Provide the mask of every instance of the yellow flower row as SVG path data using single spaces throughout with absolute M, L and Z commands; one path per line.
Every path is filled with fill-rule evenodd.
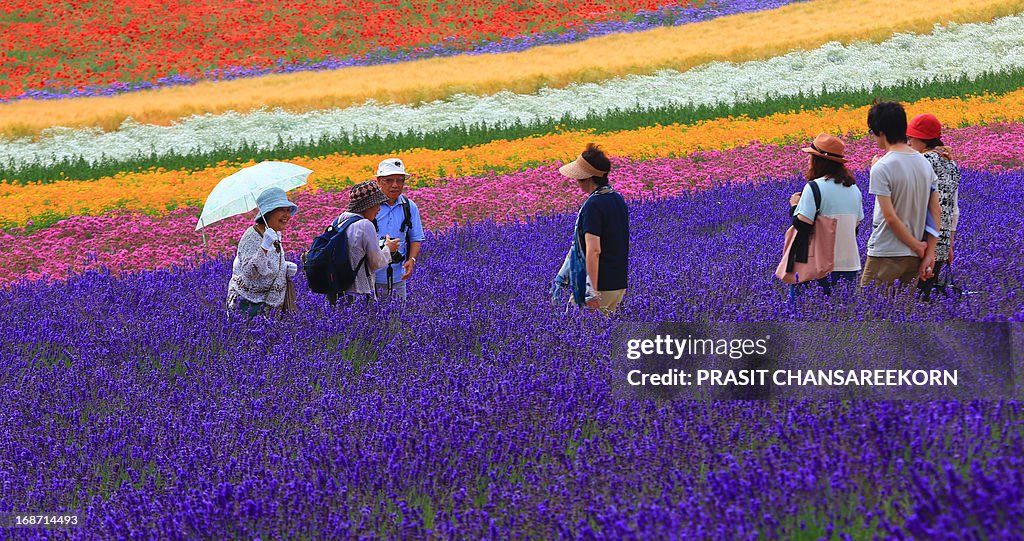
M 671 125 L 600 134 L 584 131 L 563 132 L 510 141 L 498 141 L 457 150 L 413 150 L 400 153 L 415 177 L 412 185 L 433 185 L 439 175 L 462 176 L 497 170 L 515 170 L 539 164 L 572 160 L 587 142 L 597 142 L 614 155 L 639 159 L 682 155 L 699 150 L 727 149 L 754 141 L 777 143 L 805 140 L 822 131 L 856 136 L 865 132 L 867 107 L 845 107 L 776 114 L 758 119 L 744 117 L 715 119 L 686 125 Z M 157 170 L 143 173 L 125 173 L 92 181 L 75 180 L 23 186 L 0 184 L 0 223 L 24 223 L 35 216 L 97 214 L 117 207 L 159 212 L 201 203 L 220 179 L 236 171 L 237 167 L 218 166 L 195 172 Z M 957 99 L 926 99 L 907 106 L 909 115 L 931 111 L 949 126 L 1024 120 L 1024 93 L 1023 89 L 1008 94 Z M 372 178 L 377 163 L 387 155 L 332 155 L 324 157 L 288 160 L 309 168 L 315 172 L 310 178 L 310 189 L 339 189 L 356 181 Z
M 333 71 L 274 75 L 251 79 L 206 83 L 113 96 L 46 101 L 19 101 L 0 105 L 0 134 L 8 136 L 35 135 L 50 126 L 117 128 L 128 116 L 139 122 L 165 125 L 192 114 L 250 111 L 262 107 L 304 111 L 347 106 L 371 99 L 383 103 L 408 103 L 445 98 L 457 93 L 489 94 L 501 90 L 532 92 L 544 86 L 559 87 L 575 82 L 593 82 L 627 74 L 648 73 L 667 68 L 683 70 L 712 61 L 741 61 L 770 58 L 797 49 L 813 49 L 827 42 L 882 41 L 897 32 L 929 32 L 936 23 L 985 21 L 1024 10 L 1024 0 L 945 0 L 940 9 L 929 3 L 893 3 L 889 0 L 816 0 L 760 12 L 734 15 L 703 22 L 643 32 L 605 36 L 571 44 L 540 47 L 517 53 L 425 59 L 405 64 L 347 68 Z

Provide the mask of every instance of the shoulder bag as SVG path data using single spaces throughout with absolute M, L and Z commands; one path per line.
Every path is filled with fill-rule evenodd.
M 790 226 L 786 232 L 782 257 L 775 273 L 776 277 L 786 284 L 795 284 L 823 278 L 834 269 L 835 243 L 838 221 L 834 218 L 820 216 L 821 198 L 820 189 L 814 180 L 810 184 L 815 201 L 815 219 L 808 236 L 806 261 L 802 261 L 794 251 L 794 245 L 799 233 L 796 227 Z

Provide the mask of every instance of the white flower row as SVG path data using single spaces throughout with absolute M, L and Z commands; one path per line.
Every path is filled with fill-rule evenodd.
M 650 109 L 664 105 L 732 103 L 760 100 L 767 97 L 817 93 L 824 88 L 831 90 L 866 88 L 876 84 L 895 85 L 909 81 L 978 74 L 1024 67 L 1024 13 L 981 24 L 938 26 L 927 35 L 898 34 L 881 44 L 860 43 L 847 46 L 832 42 L 812 51 L 799 51 L 762 61 L 739 63 L 715 62 L 684 72 L 668 70 L 647 76 L 629 76 L 600 83 L 576 84 L 563 89 L 543 89 L 535 94 L 498 93 L 484 97 L 464 95 L 416 106 L 369 103 L 364 105 L 298 114 L 279 110 L 192 116 L 167 127 L 125 122 L 117 131 L 104 133 L 97 129 L 50 128 L 36 141 L 26 139 L 0 141 L 0 164 L 47 164 L 80 157 L 94 163 L 101 159 L 123 160 L 154 154 L 207 152 L 217 149 L 237 149 L 245 142 L 266 150 L 281 143 L 296 143 L 344 135 L 361 136 L 413 130 L 420 133 L 463 124 L 499 125 L 518 120 L 524 123 L 639 106 Z

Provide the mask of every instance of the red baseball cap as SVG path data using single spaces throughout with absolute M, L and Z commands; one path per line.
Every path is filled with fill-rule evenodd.
M 931 114 L 921 114 L 912 118 L 909 124 L 906 132 L 908 137 L 924 140 L 941 139 L 941 124 L 937 118 Z

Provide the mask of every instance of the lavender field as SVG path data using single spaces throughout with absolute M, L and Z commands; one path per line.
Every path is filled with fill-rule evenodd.
M 683 197 L 631 203 L 632 260 L 628 300 L 612 321 L 551 304 L 546 289 L 567 247 L 574 215 L 534 217 L 515 224 L 478 223 L 430 236 L 409 304 L 331 309 L 299 280 L 299 313 L 282 319 L 247 321 L 222 309 L 231 260 L 219 258 L 183 268 L 116 275 L 90 271 L 59 282 L 22 282 L 0 291 L 0 383 L 0 508 L 82 510 L 89 529 L 10 531 L 27 539 L 203 538 L 602 539 L 1024 539 L 1024 410 L 1020 402 L 647 402 L 615 399 L 609 389 L 610 326 L 617 321 L 1024 321 L 1024 258 L 1016 240 L 1024 218 L 1024 174 L 965 171 L 962 186 L 957 277 L 972 293 L 959 302 L 946 299 L 928 305 L 909 295 L 890 300 L 869 288 L 827 298 L 808 290 L 795 307 L 785 304 L 783 287 L 770 274 L 778 260 L 788 194 L 802 183 L 797 179 L 713 188 Z M 869 228 L 860 228 L 861 253 Z

